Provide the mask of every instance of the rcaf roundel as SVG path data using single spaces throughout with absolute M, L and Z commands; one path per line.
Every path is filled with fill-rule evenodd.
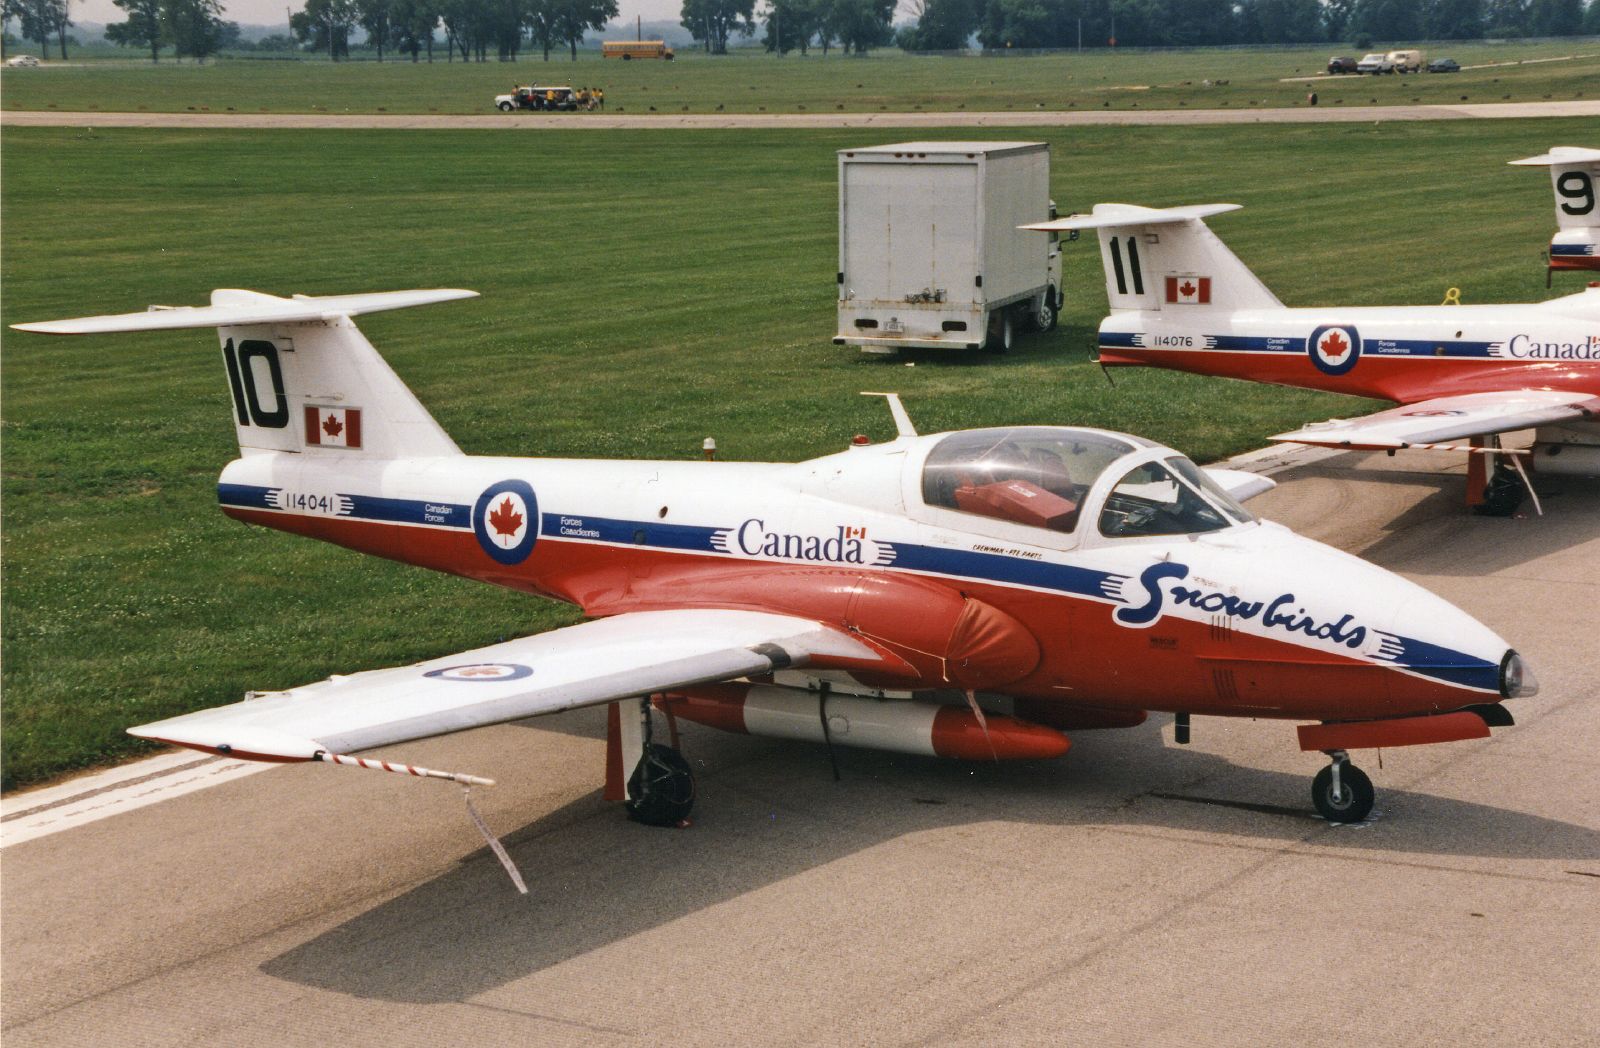
M 508 479 L 492 485 L 477 499 L 473 515 L 473 528 L 480 545 L 489 556 L 500 563 L 508 565 L 518 564 L 528 556 L 535 542 L 538 528 L 538 506 L 533 490 L 526 482 Z
M 453 666 L 425 672 L 425 677 L 450 681 L 473 682 L 497 682 L 524 678 L 532 674 L 532 669 L 526 665 L 511 663 L 480 663 Z
M 1356 366 L 1361 352 L 1361 340 L 1356 328 L 1348 325 L 1324 325 L 1315 329 L 1307 340 L 1307 351 L 1312 363 L 1321 371 L 1330 375 L 1343 375 Z

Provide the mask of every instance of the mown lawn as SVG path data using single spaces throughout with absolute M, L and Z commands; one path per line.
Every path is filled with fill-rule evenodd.
M 1338 78 L 1310 83 L 1288 79 L 1323 73 L 1330 53 L 1353 54 L 1339 44 L 1280 50 L 1201 50 L 1182 52 L 1089 52 L 1003 57 L 914 56 L 890 48 L 859 57 L 792 54 L 781 59 L 756 50 L 712 58 L 690 51 L 674 63 L 606 61 L 584 52 L 576 64 L 559 55 L 547 64 L 536 55 L 514 63 L 446 63 L 383 62 L 265 61 L 225 59 L 204 65 L 126 61 L 94 61 L 0 72 L 6 108 L 111 111 L 490 113 L 494 95 L 526 82 L 604 86 L 608 113 L 907 111 L 1228 108 L 1303 105 L 1310 90 L 1319 91 L 1321 105 L 1379 105 L 1593 98 L 1600 94 L 1600 38 L 1538 43 L 1466 44 L 1432 52 L 1454 56 L 1465 66 L 1556 58 L 1569 59 L 1465 70 L 1460 74 Z M 563 114 L 518 114 L 507 119 L 560 120 Z
M 7 323 L 202 301 L 217 285 L 314 294 L 448 285 L 478 289 L 483 299 L 367 318 L 361 326 L 467 451 L 480 453 L 693 458 L 709 434 L 727 458 L 794 460 L 842 448 L 853 433 L 892 436 L 889 414 L 860 389 L 899 389 L 923 431 L 1003 423 L 1076 423 L 1131 430 L 1211 460 L 1307 420 L 1360 410 L 1368 402 L 1152 371 L 1121 372 L 1113 390 L 1088 357 L 1105 299 L 1093 242 L 1066 245 L 1067 310 L 1057 332 L 1022 339 L 1012 354 L 870 358 L 833 346 L 837 149 L 893 140 L 864 132 L 610 132 L 538 139 L 469 132 L 208 132 L 7 128 L 3 135 L 5 244 L 0 319 Z M 124 726 L 331 674 L 433 656 L 569 622 L 570 609 L 230 522 L 215 509 L 214 478 L 236 451 L 214 336 L 204 331 L 57 340 L 6 331 L 3 356 L 4 774 L 8 788 L 137 751 Z M 1541 253 L 1553 226 L 1547 177 L 1504 162 L 1589 136 L 1583 121 L 1085 130 L 1051 132 L 1054 194 L 1064 212 L 1112 199 L 1159 205 L 1229 200 L 1247 207 L 1212 224 L 1287 302 L 1435 303 L 1452 284 L 1468 302 L 1546 298 Z

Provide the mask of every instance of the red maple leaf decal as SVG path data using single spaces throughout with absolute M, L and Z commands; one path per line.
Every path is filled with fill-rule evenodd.
M 1184 297 L 1190 297 L 1195 294 L 1196 289 L 1192 282 L 1186 281 L 1179 289 L 1180 294 Z
M 1349 347 L 1349 343 L 1341 337 L 1341 333 L 1336 330 L 1327 335 L 1319 344 L 1319 348 L 1329 356 L 1341 356 Z
M 343 431 L 344 427 L 338 420 L 336 416 L 330 414 L 324 421 L 321 428 L 330 437 L 336 438 Z
M 489 523 L 499 535 L 506 536 L 514 535 L 522 525 L 523 521 L 522 515 L 514 511 L 514 505 L 508 496 L 487 518 Z

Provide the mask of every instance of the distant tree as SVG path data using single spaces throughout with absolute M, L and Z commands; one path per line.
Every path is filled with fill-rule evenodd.
M 1591 0 L 1585 12 L 1582 31 L 1584 35 L 1600 35 L 1600 0 Z
M 20 0 L 0 0 L 0 59 L 5 58 L 6 48 L 12 39 L 9 30 L 9 23 L 20 16 L 21 6 Z
M 816 33 L 820 21 L 822 4 L 817 0 L 771 0 L 763 18 L 765 29 L 763 44 L 767 51 L 784 54 L 797 49 L 804 55 L 808 52 L 810 41 Z
M 1474 39 L 1483 36 L 1484 22 L 1484 9 L 1483 0 L 1423 0 L 1421 11 L 1422 34 L 1426 39 L 1441 40 Z
M 572 60 L 576 61 L 577 46 L 589 30 L 602 30 L 619 12 L 616 0 L 557 0 L 556 23 L 560 38 L 568 44 Z M 753 9 L 753 0 L 747 0 L 747 8 Z
M 1487 0 L 1484 14 L 1485 36 L 1500 37 L 1520 37 L 1528 34 L 1529 0 Z
M 1377 40 L 1394 41 L 1414 40 L 1420 37 L 1421 29 L 1418 7 L 1415 0 L 1359 0 L 1351 19 L 1355 32 L 1365 33 Z
M 1335 41 L 1346 39 L 1350 24 L 1350 20 L 1356 5 L 1356 0 L 1323 0 L 1322 17 L 1325 38 Z
M 316 51 L 326 50 L 332 60 L 337 61 L 341 56 L 348 57 L 350 31 L 358 23 L 358 13 L 354 0 L 306 0 L 305 9 L 290 16 L 290 27 L 296 38 L 303 43 L 308 43 Z
M 1236 38 L 1242 42 L 1275 44 L 1315 42 L 1326 38 L 1322 17 L 1322 5 L 1316 0 L 1243 0 L 1237 10 Z
M 919 0 L 916 25 L 909 36 L 909 50 L 936 51 L 957 50 L 966 47 L 968 39 L 978 30 L 984 6 L 981 0 Z M 1042 5 L 1036 0 L 1030 0 L 1029 7 L 1042 10 Z
M 393 9 L 391 15 L 393 44 L 397 51 L 410 54 L 413 62 L 419 61 L 420 55 L 425 48 L 431 64 L 434 33 L 439 21 L 439 14 L 432 0 L 393 0 Z
M 530 41 L 542 49 L 544 61 L 549 62 L 552 49 L 561 42 L 558 7 L 561 0 L 530 0 L 524 16 L 524 25 L 528 32 Z
M 1531 36 L 1563 36 L 1574 35 L 1581 31 L 1584 13 L 1582 0 L 1531 0 L 1528 9 L 1528 29 Z
M 257 40 L 254 49 L 259 52 L 293 52 L 296 48 L 296 43 L 292 37 L 282 34 L 272 34 Z
M 119 47 L 149 47 L 152 63 L 158 62 L 162 36 L 161 15 L 161 0 L 113 0 L 114 4 L 126 13 L 126 21 L 108 25 L 106 29 L 106 38 Z
M 242 38 L 242 29 L 239 23 L 232 21 L 221 21 L 218 31 L 217 51 L 246 50 L 254 50 L 253 45 Z
M 366 32 L 368 43 L 376 49 L 378 61 L 383 62 L 384 45 L 392 39 L 395 0 L 354 0 L 358 22 Z
M 755 30 L 753 16 L 755 0 L 682 0 L 680 25 L 689 30 L 695 40 L 703 42 L 708 52 L 717 55 L 726 54 L 728 37 L 735 32 L 748 36 Z
M 188 56 L 201 61 L 218 51 L 223 35 L 220 0 L 161 0 L 161 19 L 163 36 L 173 44 L 176 58 Z
M 846 53 L 866 54 L 872 48 L 890 43 L 893 35 L 891 26 L 897 0 L 834 0 L 832 7 L 833 22 L 840 42 Z
M 66 29 L 73 24 L 68 15 L 68 0 L 21 0 L 17 14 L 22 35 L 26 39 L 37 41 L 40 45 L 41 57 L 47 57 L 51 38 L 59 39 L 61 59 L 65 60 L 67 56 L 66 46 L 67 40 Z

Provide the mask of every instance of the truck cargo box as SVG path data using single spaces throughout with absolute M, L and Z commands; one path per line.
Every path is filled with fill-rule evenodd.
M 903 347 L 983 348 L 991 338 L 1008 343 L 1012 324 L 1027 318 L 1048 329 L 1060 304 L 1059 255 L 1053 238 L 1016 227 L 1050 218 L 1048 145 L 1034 142 L 909 142 L 839 152 L 839 219 L 838 328 L 834 343 L 857 345 L 868 351 L 890 351 Z

